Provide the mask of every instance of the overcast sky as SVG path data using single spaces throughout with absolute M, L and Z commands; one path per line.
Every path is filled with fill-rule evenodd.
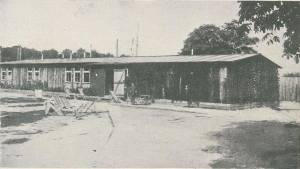
M 187 2 L 181 1 L 120 1 L 72 0 L 0 0 L 0 46 L 11 46 L 19 44 L 26 47 L 39 49 L 48 49 L 53 48 L 60 51 L 66 48 L 75 50 L 81 47 L 88 50 L 90 46 L 100 52 L 106 53 L 109 52 L 115 54 L 115 49 L 116 39 L 119 38 L 119 53 L 124 54 L 130 54 L 131 42 L 139 31 L 139 55 L 160 55 L 177 54 L 183 46 L 183 41 L 191 31 L 203 24 L 210 24 L 221 25 L 234 19 L 238 19 L 239 4 L 234 1 L 219 2 L 221 1 L 191 1 Z M 281 44 L 269 46 L 262 44 L 258 44 L 256 48 L 260 52 L 270 57 L 281 64 L 286 65 L 280 57 L 282 50 Z M 300 68 L 296 66 L 289 64 L 289 67 Z

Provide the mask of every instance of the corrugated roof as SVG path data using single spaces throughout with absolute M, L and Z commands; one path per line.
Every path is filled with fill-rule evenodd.
M 188 63 L 192 62 L 196 63 L 203 62 L 233 62 L 260 55 L 264 57 L 263 55 L 259 54 L 232 54 L 230 55 L 196 55 L 188 56 L 184 55 L 175 56 L 177 55 L 155 56 L 149 56 L 127 57 L 120 57 L 98 58 L 81 58 L 75 59 L 69 60 L 71 59 L 55 59 L 33 60 L 26 60 L 6 62 L 0 62 L 0 64 L 10 65 L 19 64 L 58 64 L 81 63 L 89 64 L 104 65 L 117 65 L 121 64 L 144 63 Z M 275 64 L 277 63 L 272 62 Z

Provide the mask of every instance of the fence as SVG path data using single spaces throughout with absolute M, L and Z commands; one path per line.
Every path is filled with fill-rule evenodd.
M 293 101 L 300 102 L 300 77 L 281 77 L 280 80 L 280 100 L 283 101 Z

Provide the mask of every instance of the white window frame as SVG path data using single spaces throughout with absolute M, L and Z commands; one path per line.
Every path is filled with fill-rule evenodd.
M 6 80 L 7 78 L 7 73 L 6 68 L 1 68 L 1 80 Z M 5 76 L 3 76 L 3 73 L 5 73 Z
M 73 68 L 67 68 L 66 66 L 65 71 L 65 82 L 70 83 L 72 83 L 73 79 Z M 70 78 L 71 77 L 70 81 L 68 81 L 67 74 L 70 73 L 71 74 Z M 69 69 L 71 70 L 68 70 Z
M 11 68 L 7 68 L 6 76 L 6 80 L 11 81 L 12 81 L 13 77 L 13 69 Z M 9 74 L 10 74 L 10 75 L 9 76 Z
M 76 68 L 72 68 L 74 69 L 74 77 L 73 78 L 75 83 L 81 83 L 82 78 L 81 77 L 81 68 L 78 69 L 80 70 L 76 70 Z M 78 74 L 79 72 L 79 81 L 76 81 L 76 74 Z
M 34 67 L 33 70 L 34 74 L 33 72 L 33 79 L 36 80 L 40 80 L 40 68 Z M 38 77 L 37 78 L 36 73 L 38 73 Z
M 28 82 L 31 81 L 29 82 L 33 81 L 33 78 L 34 74 L 33 76 L 34 68 L 32 67 L 28 68 L 27 66 L 27 80 Z M 31 79 L 29 79 L 29 73 L 31 73 Z M 30 69 L 32 70 L 29 70 Z
M 82 82 L 85 83 L 90 83 L 90 68 L 84 67 L 83 70 L 83 76 L 82 74 L 83 78 L 82 76 Z M 85 74 L 88 73 L 88 81 L 85 81 Z

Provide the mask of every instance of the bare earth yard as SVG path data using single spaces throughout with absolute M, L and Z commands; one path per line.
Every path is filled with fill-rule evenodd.
M 147 109 L 128 107 L 121 107 L 106 103 L 96 103 L 96 110 L 109 109 L 115 124 L 113 128 L 106 113 L 101 113 L 90 115 L 78 120 L 71 116 L 44 116 L 43 100 L 22 94 L 4 92 L 0 91 L 1 129 L 0 133 L 1 151 L 1 167 L 185 167 L 218 168 L 222 167 L 253 168 L 261 167 L 268 168 L 300 168 L 300 103 L 284 103 L 281 111 L 268 108 L 261 108 L 238 111 L 230 111 L 194 108 L 194 113 L 176 111 Z

